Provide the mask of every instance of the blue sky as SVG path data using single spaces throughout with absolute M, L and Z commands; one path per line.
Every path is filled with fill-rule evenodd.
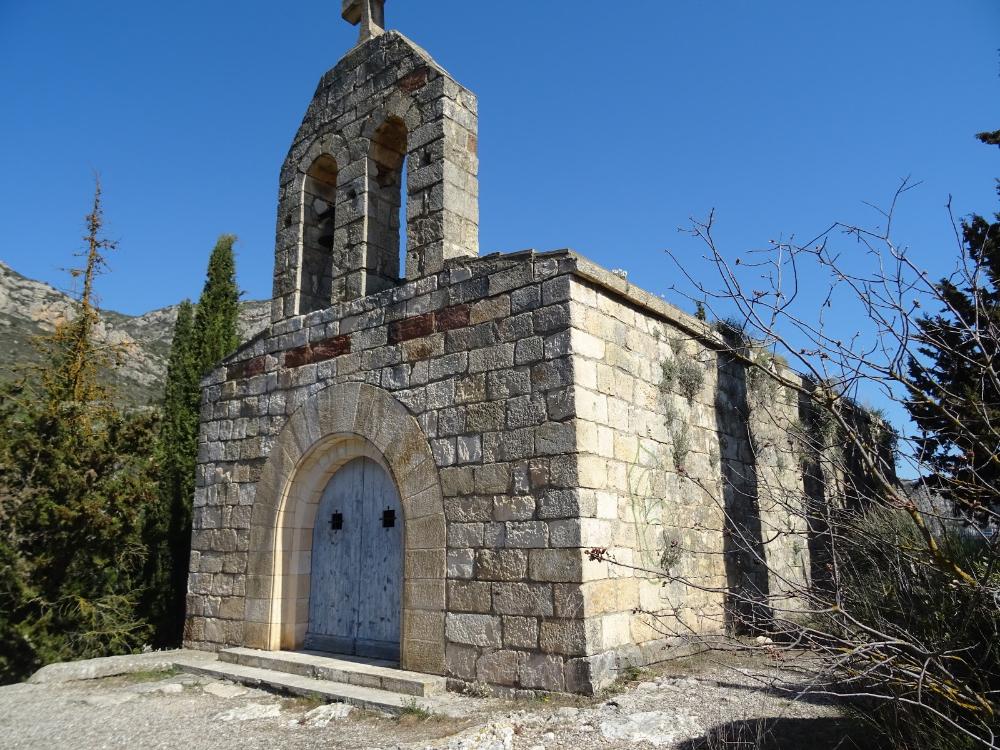
M 679 275 L 662 251 L 671 248 L 695 274 L 710 278 L 699 243 L 676 230 L 715 207 L 719 240 L 730 256 L 780 237 L 811 236 L 835 220 L 872 224 L 878 220 L 864 202 L 885 203 L 904 175 L 924 183 L 906 197 L 898 220 L 899 235 L 935 276 L 948 270 L 954 247 L 943 206 L 951 194 L 958 213 L 995 211 L 994 179 L 1000 172 L 997 152 L 975 142 L 974 132 L 1000 127 L 1000 4 L 997 0 L 792 2 L 547 0 L 535 3 L 387 0 L 387 24 L 411 37 L 480 98 L 481 252 L 572 247 L 605 266 L 627 268 L 631 279 L 666 296 Z M 0 211 L 4 229 L 0 258 L 22 273 L 66 287 L 65 267 L 79 246 L 95 168 L 105 183 L 108 233 L 122 243 L 99 287 L 105 307 L 133 314 L 198 296 L 213 239 L 223 231 L 238 234 L 239 282 L 249 298 L 270 297 L 277 171 L 318 79 L 355 42 L 356 30 L 339 19 L 339 0 L 139 3 L 121 0 L 22 2 L 0 0 Z
M 899 178 L 910 174 L 924 183 L 905 203 L 900 225 L 920 261 L 937 268 L 949 237 L 942 206 L 950 193 L 959 212 L 993 209 L 992 179 L 1000 173 L 997 155 L 971 138 L 979 130 L 1000 127 L 1000 3 L 995 0 L 844 2 L 683 2 L 642 0 L 621 4 L 633 13 L 610 11 L 608 2 L 553 0 L 529 4 L 470 3 L 466 0 L 388 0 L 387 21 L 420 44 L 480 98 L 482 251 L 572 247 L 607 266 L 622 267 L 655 292 L 665 292 L 676 274 L 661 253 L 666 246 L 695 260 L 702 248 L 675 231 L 689 219 L 717 209 L 720 237 L 732 253 L 782 235 L 812 233 L 834 220 L 867 221 L 872 216 L 862 201 L 887 201 Z M 0 203 L 4 229 L 0 257 L 22 273 L 65 286 L 62 269 L 78 246 L 95 168 L 105 183 L 108 232 L 122 243 L 101 286 L 105 306 L 133 314 L 198 294 L 212 240 L 222 232 L 238 233 L 240 283 L 250 298 L 269 297 L 277 171 L 318 79 L 352 45 L 357 31 L 340 20 L 338 0 L 137 3 L 119 0 L 24 2 L 0 0 Z

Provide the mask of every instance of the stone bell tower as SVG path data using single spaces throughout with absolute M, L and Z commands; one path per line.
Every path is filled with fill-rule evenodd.
M 361 27 L 359 43 L 320 81 L 280 173 L 272 312 L 272 323 L 368 295 L 440 271 L 448 259 L 478 255 L 477 101 L 474 95 L 455 81 L 425 52 L 397 31 L 384 31 L 384 0 L 342 0 L 342 17 Z M 401 243 L 405 241 L 405 267 L 401 267 Z M 401 208 L 405 200 L 405 227 L 400 226 Z

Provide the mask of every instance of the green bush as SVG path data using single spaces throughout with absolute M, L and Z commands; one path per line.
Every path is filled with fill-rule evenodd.
M 956 750 L 983 746 L 957 730 L 956 726 L 1000 729 L 1000 722 L 992 712 L 994 691 L 1000 690 L 1000 610 L 996 601 L 1000 586 L 1000 572 L 992 567 L 994 555 L 985 539 L 977 540 L 957 525 L 926 518 L 944 560 L 952 561 L 972 573 L 982 583 L 966 586 L 945 566 L 928 559 L 926 537 L 908 512 L 884 507 L 871 507 L 863 514 L 848 514 L 840 530 L 844 542 L 836 559 L 840 578 L 839 611 L 830 616 L 834 629 L 856 644 L 852 656 L 841 665 L 859 681 L 871 681 L 874 691 L 893 698 L 870 705 L 867 712 L 874 725 L 903 747 L 919 750 Z

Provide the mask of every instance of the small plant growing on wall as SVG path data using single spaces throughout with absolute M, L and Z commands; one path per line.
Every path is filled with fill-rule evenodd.
M 749 394 L 753 396 L 757 404 L 765 406 L 772 404 L 778 396 L 779 384 L 773 373 L 782 370 L 782 362 L 765 350 L 760 350 L 750 355 L 753 364 L 747 368 L 747 389 Z
M 677 367 L 675 359 L 666 359 L 661 362 L 661 380 L 659 386 L 661 390 L 664 394 L 669 394 L 673 389 L 677 374 Z
M 683 556 L 683 550 L 679 533 L 672 529 L 663 531 L 661 552 L 659 562 L 662 569 L 668 576 L 673 571 L 680 562 Z
M 689 432 L 687 426 L 683 425 L 681 428 L 672 432 L 673 452 L 673 458 L 674 468 L 679 472 L 683 473 L 685 470 L 685 461 L 691 449 Z
M 676 367 L 676 379 L 679 392 L 690 402 L 698 395 L 704 383 L 705 377 L 704 367 L 698 362 L 690 358 L 685 357 L 678 360 Z
M 690 402 L 697 396 L 704 384 L 705 372 L 703 365 L 682 352 L 678 352 L 673 359 L 661 361 L 661 378 L 659 386 L 664 394 L 676 392 L 682 395 Z

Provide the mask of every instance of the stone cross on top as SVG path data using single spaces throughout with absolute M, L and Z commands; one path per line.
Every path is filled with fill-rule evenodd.
M 342 0 L 342 17 L 353 25 L 360 25 L 359 44 L 383 33 L 384 29 L 384 8 L 385 0 Z

